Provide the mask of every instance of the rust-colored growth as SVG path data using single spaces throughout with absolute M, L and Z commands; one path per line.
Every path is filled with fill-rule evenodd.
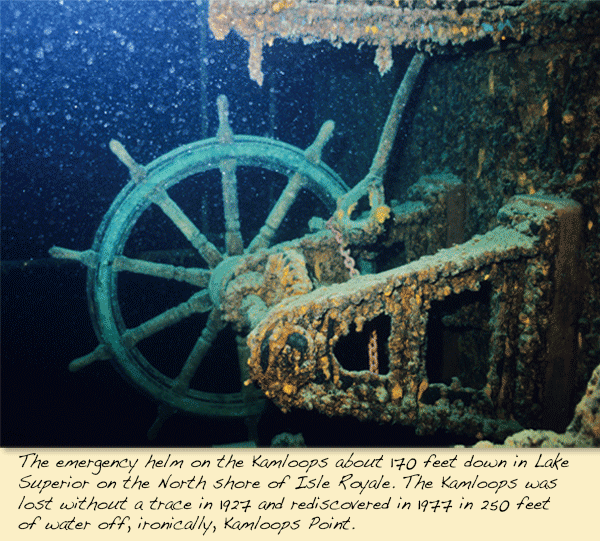
M 551 376 L 545 366 L 536 361 L 550 341 L 543 331 L 545 323 L 530 317 L 524 322 L 517 316 L 528 309 L 534 314 L 556 304 L 562 311 L 564 302 L 553 294 L 556 275 L 543 272 L 549 261 L 565 260 L 564 270 L 574 254 L 561 248 L 563 213 L 568 217 L 579 208 L 574 202 L 551 196 L 521 196 L 511 200 L 498 214 L 498 226 L 484 235 L 385 272 L 360 276 L 351 281 L 317 288 L 307 294 L 288 298 L 272 308 L 249 335 L 251 377 L 283 411 L 300 407 L 330 415 L 352 415 L 358 419 L 413 425 L 419 434 L 433 434 L 442 427 L 452 433 L 499 441 L 522 426 L 536 427 L 541 421 L 541 406 L 545 398 L 558 395 L 555 386 L 548 382 L 559 381 L 561 365 L 555 359 Z M 484 284 L 489 289 L 492 301 L 487 322 L 491 329 L 489 353 L 485 355 L 485 380 L 473 385 L 462 379 L 462 373 L 451 373 L 452 385 L 437 379 L 432 364 L 441 360 L 426 358 L 427 346 L 433 342 L 427 323 L 431 316 L 432 304 L 466 292 L 477 293 Z M 357 329 L 380 315 L 390 317 L 391 327 L 387 340 L 389 369 L 385 374 L 374 375 L 377 358 L 377 331 L 369 331 L 368 350 L 369 370 L 345 368 L 336 356 L 335 348 L 340 338 L 349 334 L 354 323 Z M 437 210 L 445 214 L 443 206 Z
M 233 29 L 250 44 L 251 52 L 249 65 L 251 76 L 261 85 L 260 59 L 263 44 L 271 45 L 276 38 L 307 43 L 325 40 L 337 46 L 343 43 L 366 44 L 376 46 L 375 62 L 381 74 L 386 73 L 392 66 L 392 46 L 400 46 L 428 51 L 446 50 L 450 47 L 461 47 L 468 43 L 491 39 L 494 44 L 519 41 L 526 37 L 555 40 L 567 36 L 571 26 L 569 22 L 577 19 L 594 9 L 595 0 L 582 0 L 575 2 L 534 2 L 514 0 L 509 7 L 502 0 L 483 0 L 432 2 L 414 2 L 410 0 L 382 0 L 374 2 L 363 0 L 346 0 L 342 3 L 310 0 L 210 0 L 209 25 L 216 39 L 221 40 Z

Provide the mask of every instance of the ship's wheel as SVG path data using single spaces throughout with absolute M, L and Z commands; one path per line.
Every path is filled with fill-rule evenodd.
M 232 315 L 222 312 L 221 297 L 233 275 L 234 268 L 243 260 L 270 246 L 288 212 L 303 190 L 311 191 L 331 214 L 335 209 L 337 200 L 348 191 L 348 187 L 335 172 L 321 162 L 321 151 L 331 136 L 334 126 L 332 121 L 325 122 L 313 144 L 304 151 L 288 144 L 264 137 L 234 135 L 228 120 L 228 102 L 224 95 L 217 99 L 219 118 L 217 137 L 182 146 L 156 159 L 146 166 L 139 165 L 118 141 L 110 141 L 110 148 L 129 169 L 131 179 L 115 199 L 100 225 L 91 249 L 83 252 L 54 247 L 50 250 L 51 256 L 78 260 L 88 267 L 87 285 L 89 310 L 100 345 L 91 353 L 72 362 L 69 369 L 75 371 L 97 360 L 110 360 L 124 377 L 159 402 L 158 417 L 148 434 L 153 438 L 164 421 L 177 411 L 204 416 L 250 418 L 260 415 L 266 399 L 256 388 L 242 385 L 248 377 L 246 335 L 237 325 L 237 344 L 240 384 L 238 392 L 202 391 L 190 385 L 217 336 L 232 320 Z M 157 206 L 187 241 L 204 263 L 198 266 L 177 266 L 125 256 L 124 251 L 127 242 L 143 214 Z M 127 327 L 121 310 L 122 290 L 117 286 L 119 274 L 152 276 L 159 280 L 176 280 L 190 285 L 194 291 L 187 299 L 134 326 Z M 236 171 L 241 167 L 267 170 L 287 177 L 287 183 L 272 207 L 258 234 L 245 248 L 241 232 Z M 224 249 L 218 249 L 197 226 L 169 192 L 175 186 L 191 178 L 215 178 L 214 171 L 219 171 L 222 190 Z M 183 364 L 167 374 L 143 354 L 138 345 L 196 314 L 203 314 L 203 327 Z M 237 377 L 238 371 L 230 368 L 232 377 Z M 224 358 L 223 371 L 228 368 Z

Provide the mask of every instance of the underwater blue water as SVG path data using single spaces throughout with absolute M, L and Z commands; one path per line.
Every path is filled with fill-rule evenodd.
M 247 67 L 248 45 L 232 32 L 224 41 L 216 41 L 208 29 L 206 2 L 182 1 L 3 1 L 0 5 L 2 54 L 1 58 L 2 214 L 2 260 L 14 260 L 47 257 L 47 249 L 56 243 L 80 250 L 89 247 L 100 220 L 127 178 L 127 172 L 107 148 L 111 138 L 119 139 L 138 162 L 144 164 L 180 145 L 215 135 L 217 124 L 216 97 L 226 93 L 230 102 L 230 119 L 236 134 L 270 135 L 305 149 L 316 134 L 313 106 L 315 100 L 312 73 L 332 69 L 331 45 L 306 47 L 281 43 L 264 51 L 265 84 L 262 88 L 249 78 Z M 269 117 L 269 91 L 272 87 L 280 104 L 274 124 Z M 372 69 L 372 51 L 356 55 L 355 62 L 364 62 Z M 203 77 L 207 88 L 202 92 Z
M 263 62 L 265 82 L 262 88 L 250 79 L 247 68 L 248 44 L 232 32 L 224 41 L 215 41 L 207 26 L 207 1 L 101 0 L 0 1 L 1 260 L 5 262 L 46 259 L 53 244 L 77 250 L 89 249 L 105 212 L 127 181 L 128 171 L 107 148 L 110 139 L 118 139 L 142 165 L 181 145 L 216 135 L 217 124 L 216 97 L 224 93 L 230 100 L 230 121 L 235 133 L 270 136 L 305 149 L 319 130 L 315 110 L 323 102 L 316 80 L 343 67 L 345 78 L 376 73 L 373 48 L 342 47 L 338 50 L 327 43 L 307 46 L 276 41 L 273 47 L 265 47 Z M 66 370 L 70 361 L 93 350 L 98 344 L 87 309 L 85 268 L 77 263 L 64 268 L 21 266 L 2 266 L 2 445 L 147 445 L 146 432 L 157 412 L 153 402 L 134 392 L 107 362 L 72 375 Z M 180 415 L 165 428 L 164 443 L 201 445 L 245 439 L 245 424 L 206 419 L 199 425 Z M 362 134 L 353 132 L 354 114 L 362 115 L 360 100 L 371 100 L 368 94 L 339 93 L 335 100 L 338 128 L 323 157 L 334 170 L 339 155 L 356 152 L 363 143 Z M 245 239 L 262 225 L 269 208 L 258 202 L 273 180 L 269 175 L 240 175 L 240 211 Z M 132 234 L 132 249 L 165 249 L 188 245 L 181 235 L 170 245 L 168 235 L 151 232 L 152 214 Z M 141 283 L 130 283 L 122 300 L 131 300 L 128 317 L 146 319 L 154 294 Z M 198 178 L 183 189 L 173 189 L 187 213 L 207 189 Z M 206 200 L 215 218 L 209 225 L 222 231 L 218 178 Z M 300 234 L 316 207 L 309 206 L 290 227 Z M 270 91 L 277 97 L 276 117 L 270 117 Z M 270 416 L 273 434 L 287 428 Z M 326 432 L 351 433 L 338 423 Z M 357 181 L 367 171 L 357 170 Z M 174 350 L 179 344 L 166 344 Z

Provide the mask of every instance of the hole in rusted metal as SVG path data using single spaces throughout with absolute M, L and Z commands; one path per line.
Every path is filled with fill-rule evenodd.
M 479 389 L 485 386 L 489 363 L 490 343 L 491 333 L 489 324 L 490 314 L 491 284 L 483 283 L 479 291 L 467 291 L 450 295 L 441 301 L 432 301 L 427 327 L 426 369 L 429 383 L 439 383 L 450 384 L 453 377 L 457 377 L 463 386 Z
M 377 373 L 380 375 L 386 375 L 389 370 L 388 339 L 390 334 L 391 320 L 389 316 L 382 314 L 369 321 L 364 323 L 361 331 L 357 332 L 355 323 L 352 324 L 348 335 L 340 337 L 334 348 L 334 354 L 340 365 L 347 371 L 358 371 L 369 370 L 369 342 L 372 338 L 373 333 L 375 331 L 377 351 Z

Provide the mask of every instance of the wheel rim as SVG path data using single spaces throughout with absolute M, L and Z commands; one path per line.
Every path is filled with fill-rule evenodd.
M 93 323 L 100 342 L 109 346 L 113 353 L 112 362 L 125 378 L 169 408 L 199 415 L 226 417 L 246 417 L 260 414 L 266 400 L 263 396 L 242 391 L 234 393 L 212 393 L 189 388 L 174 390 L 177 380 L 163 374 L 148 361 L 135 345 L 128 345 L 127 340 L 134 332 L 126 327 L 119 304 L 117 288 L 118 267 L 124 262 L 123 249 L 139 218 L 151 205 L 156 204 L 165 212 L 173 212 L 173 202 L 166 193 L 168 189 L 191 176 L 222 168 L 224 162 L 234 163 L 234 169 L 243 166 L 258 167 L 301 180 L 298 185 L 316 195 L 330 211 L 334 210 L 338 198 L 349 190 L 335 172 L 318 160 L 306 158 L 308 153 L 285 143 L 255 136 L 233 136 L 225 144 L 221 138 L 208 139 L 180 147 L 158 158 L 145 167 L 145 176 L 142 182 L 131 180 L 114 201 L 99 227 L 92 249 L 97 255 L 97 264 L 88 268 L 88 299 Z M 205 299 L 201 288 L 195 299 L 197 311 L 209 311 L 210 329 L 205 339 L 210 344 L 224 324 L 205 287 Z M 219 263 L 214 252 L 201 253 L 212 270 Z M 223 254 L 219 252 L 221 261 L 239 254 Z M 197 233 L 186 230 L 188 240 Z M 197 234 L 194 243 L 198 246 Z

